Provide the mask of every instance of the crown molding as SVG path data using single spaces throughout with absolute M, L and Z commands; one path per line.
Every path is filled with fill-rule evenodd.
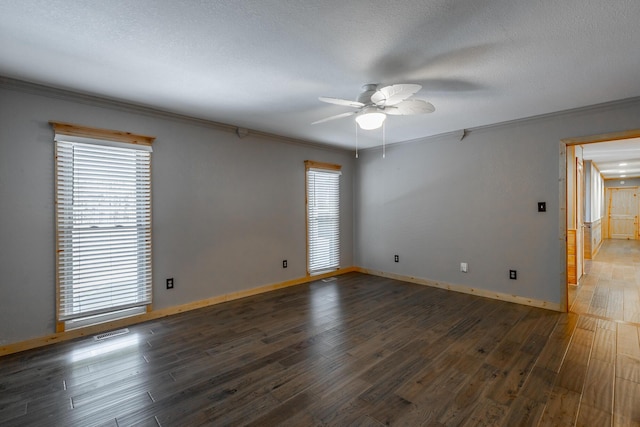
M 235 134 L 243 138 L 249 135 L 257 138 L 322 150 L 346 153 L 352 151 L 348 149 L 319 143 L 241 127 L 236 125 L 213 121 L 180 114 L 110 98 L 83 93 L 67 89 L 63 89 L 6 77 L 0 75 L 0 88 L 10 90 L 90 105 L 115 110 L 122 112 L 143 115 L 149 117 L 176 121 L 184 123 L 193 124 Z
M 632 97 L 623 99 L 581 107 L 553 112 L 485 125 L 474 127 L 470 127 L 450 132 L 443 133 L 402 141 L 386 144 L 387 149 L 400 145 L 418 143 L 427 143 L 447 139 L 458 142 L 462 142 L 470 134 L 476 132 L 481 132 L 500 129 L 504 129 L 515 126 L 520 126 L 527 123 L 532 123 L 549 119 L 554 118 L 578 116 L 595 112 L 601 112 L 627 105 L 631 105 L 640 103 L 640 97 Z M 360 149 L 361 152 L 376 151 L 382 150 L 381 146 Z M 564 141 L 583 139 L 581 138 L 560 138 Z M 583 138 L 586 140 L 593 137 L 588 136 Z M 628 138 L 629 132 L 625 131 Z M 612 134 L 603 134 L 606 135 L 616 135 Z

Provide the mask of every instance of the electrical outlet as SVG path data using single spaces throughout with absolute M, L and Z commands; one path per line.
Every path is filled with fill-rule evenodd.
M 283 260 L 282 263 L 282 268 L 286 268 L 285 269 L 288 267 L 288 263 L 287 260 Z
M 399 261 L 399 255 L 394 255 L 394 262 L 398 263 Z
M 166 288 L 169 289 L 173 289 L 174 287 L 174 280 L 173 278 L 170 278 L 166 279 Z
M 468 272 L 468 263 L 464 262 L 461 262 L 460 265 L 460 271 L 466 273 Z
M 512 280 L 517 280 L 517 271 L 515 270 L 509 270 L 509 278 Z

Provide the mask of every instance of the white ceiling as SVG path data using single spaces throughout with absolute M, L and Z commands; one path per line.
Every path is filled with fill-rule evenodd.
M 310 123 L 349 108 L 319 103 L 318 96 L 355 99 L 364 83 L 418 83 L 424 87 L 415 97 L 434 103 L 437 112 L 422 116 L 390 116 L 387 122 L 387 141 L 391 143 L 626 98 L 640 96 L 639 72 L 640 68 L 640 0 L 573 0 L 551 1 L 511 0 L 215 0 L 134 0 L 83 1 L 75 0 L 0 0 L 0 75 L 119 100 L 285 136 L 343 147 L 353 147 L 355 127 L 352 117 L 316 125 Z M 381 131 L 362 132 L 359 141 L 362 148 L 381 144 Z
M 640 177 L 640 138 L 631 138 L 612 142 L 608 142 L 583 145 L 583 159 L 588 160 L 592 160 L 596 165 L 605 179 L 627 179 L 636 177 Z

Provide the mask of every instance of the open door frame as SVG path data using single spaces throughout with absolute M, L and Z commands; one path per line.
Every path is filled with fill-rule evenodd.
M 559 239 L 561 252 L 561 276 L 560 280 L 561 298 L 561 304 L 563 311 L 569 312 L 568 292 L 567 249 L 567 203 L 572 202 L 567 200 L 567 146 L 580 145 L 603 142 L 615 141 L 640 137 L 640 129 L 630 130 L 594 135 L 561 139 L 559 146 L 560 151 L 559 166 L 559 194 L 560 198 L 559 203 L 559 214 L 560 234 Z

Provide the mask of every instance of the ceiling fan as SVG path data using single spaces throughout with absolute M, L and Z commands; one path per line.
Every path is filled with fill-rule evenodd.
M 355 108 L 357 110 L 339 114 L 322 119 L 311 124 L 317 124 L 349 116 L 356 115 L 356 122 L 361 129 L 370 130 L 380 128 L 388 115 L 411 115 L 431 113 L 435 111 L 435 107 L 431 103 L 418 99 L 408 99 L 420 90 L 422 86 L 417 84 L 395 84 L 378 88 L 378 84 L 365 84 L 362 92 L 355 101 L 328 97 L 319 97 L 320 101 L 333 104 Z

